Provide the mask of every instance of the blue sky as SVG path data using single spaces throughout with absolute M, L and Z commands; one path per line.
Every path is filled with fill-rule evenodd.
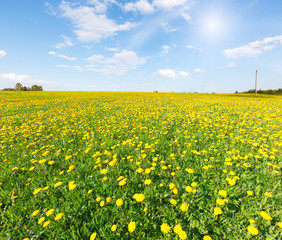
M 67 0 L 63 1 L 27 0 L 1 0 L 0 5 L 0 89 L 7 87 L 14 87 L 17 82 L 27 86 L 42 85 L 45 90 L 121 91 L 205 92 L 225 93 L 248 90 L 254 88 L 255 70 L 258 69 L 258 89 L 276 89 L 282 87 L 282 0 L 146 0 Z

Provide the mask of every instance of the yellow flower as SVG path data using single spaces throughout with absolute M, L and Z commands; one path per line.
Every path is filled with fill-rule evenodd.
M 174 199 L 170 199 L 170 203 L 173 205 L 176 205 L 177 203 L 178 202 Z
M 174 187 L 173 192 L 176 196 L 177 195 L 179 191 L 176 187 L 175 189 Z
M 100 207 L 103 207 L 105 204 L 105 202 L 103 201 L 100 202 Z
M 90 240 L 94 240 L 96 237 L 97 233 L 95 232 L 94 234 L 93 232 L 90 236 Z
M 43 227 L 47 227 L 50 223 L 50 220 L 46 221 L 43 225 Z
M 116 205 L 119 207 L 123 205 L 123 200 L 122 199 L 118 199 L 116 202 Z
M 69 182 L 68 186 L 70 191 L 71 190 L 72 190 L 76 188 L 77 186 L 77 184 L 74 184 L 74 181 L 70 181 L 72 182 Z
M 203 237 L 203 240 L 212 240 L 212 238 L 210 236 L 206 235 Z
M 264 218 L 265 220 L 270 221 L 272 220 L 272 218 L 269 214 L 264 211 L 261 211 L 260 214 L 260 216 Z
M 54 213 L 54 209 L 51 209 L 46 212 L 46 216 L 49 216 L 53 214 Z
M 134 194 L 133 198 L 138 202 L 140 202 L 144 201 L 145 197 L 145 195 L 143 194 Z
M 222 212 L 221 208 L 217 207 L 214 208 L 214 213 L 215 215 L 219 215 L 223 213 Z
M 25 238 L 22 240 L 29 240 L 29 238 Z
M 163 223 L 161 226 L 161 231 L 166 234 L 167 233 L 171 232 L 170 231 L 170 227 L 167 223 Z
M 264 195 L 268 197 L 273 197 L 273 195 L 271 193 L 267 192 L 265 192 Z
M 126 184 L 127 178 L 125 178 L 119 182 L 119 185 L 122 186 Z
M 184 170 L 191 174 L 194 173 L 194 170 L 189 168 L 187 168 Z
M 192 192 L 193 188 L 192 190 L 192 187 L 188 186 L 184 189 L 188 192 Z
M 151 185 L 153 182 L 152 183 L 151 179 L 146 179 L 144 182 L 145 185 Z
M 256 222 L 254 219 L 250 219 L 248 220 L 250 224 L 252 224 Z
M 115 224 L 111 226 L 111 231 L 113 232 L 117 230 L 117 224 L 116 226 Z
M 128 225 L 128 230 L 130 233 L 134 231 L 136 227 L 136 222 L 135 221 L 131 221 Z
M 182 228 L 180 224 L 178 224 L 174 226 L 173 230 L 177 235 L 181 230 L 182 232 Z
M 220 196 L 225 197 L 227 196 L 227 192 L 224 190 L 220 190 L 219 193 Z
M 64 214 L 65 213 L 60 213 L 56 215 L 55 220 L 56 221 L 60 220 L 63 216 Z
M 54 185 L 55 188 L 58 187 L 64 183 L 62 182 L 58 182 L 55 184 Z
M 104 175 L 108 173 L 108 169 L 102 169 L 101 172 L 101 174 L 105 174 Z
M 43 188 L 38 188 L 34 190 L 33 194 L 35 195 L 39 193 L 42 189 Z
M 32 215 L 32 216 L 36 216 L 40 211 L 41 210 L 37 210 L 33 212 Z
M 175 185 L 174 183 L 170 183 L 169 186 L 170 189 L 172 190 L 177 187 Z
M 112 199 L 110 198 L 112 197 L 107 197 L 106 200 L 107 203 L 110 203 Z
M 38 224 L 41 224 L 44 220 L 45 222 L 45 217 L 41 217 L 38 221 Z
M 180 208 L 183 212 L 187 212 L 188 210 L 188 205 L 186 203 L 182 203 L 180 207 Z
M 197 185 L 197 183 L 196 182 L 192 182 L 191 186 L 194 187 L 198 186 Z
M 217 204 L 222 206 L 223 204 L 224 206 L 225 202 L 223 199 L 217 199 L 216 202 Z
M 277 224 L 281 229 L 282 227 L 282 222 L 278 222 Z
M 52 165 L 56 162 L 54 161 L 49 161 L 48 164 L 50 165 Z
M 138 168 L 136 171 L 139 173 L 142 173 L 143 171 L 143 169 L 142 168 Z
M 187 233 L 186 232 L 182 230 L 183 231 L 178 232 L 178 234 L 179 238 L 183 240 L 187 239 Z
M 88 190 L 88 194 L 91 194 L 93 191 L 94 190 Z
M 248 231 L 249 232 L 253 235 L 258 235 L 259 232 L 256 227 L 249 225 L 247 229 Z
M 253 191 L 247 191 L 247 195 L 252 196 L 254 194 Z

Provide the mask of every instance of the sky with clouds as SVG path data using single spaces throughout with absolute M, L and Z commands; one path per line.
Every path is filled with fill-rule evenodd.
M 121 1 L 115 0 L 10 0 L 0 2 L 0 89 L 7 87 L 14 87 L 17 82 L 27 86 L 35 84 L 42 85 L 45 90 L 117 91 L 208 92 L 227 93 L 248 90 L 254 88 L 255 72 L 258 68 L 258 89 L 276 89 L 282 87 L 282 0 L 276 0 L 125 0 Z

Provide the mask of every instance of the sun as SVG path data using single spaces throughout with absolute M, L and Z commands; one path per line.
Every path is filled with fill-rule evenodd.
M 225 15 L 218 11 L 211 11 L 209 12 L 201 13 L 198 24 L 198 29 L 201 35 L 206 38 L 211 39 L 218 39 L 222 37 L 223 37 L 226 32 L 226 27 L 228 19 Z

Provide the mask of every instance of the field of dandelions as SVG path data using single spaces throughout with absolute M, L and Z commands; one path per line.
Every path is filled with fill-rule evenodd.
M 282 233 L 281 153 L 282 123 L 282 98 L 269 96 L 165 93 L 49 92 L 0 92 L 0 239 L 22 240 L 47 239 L 91 239 L 202 239 L 206 240 L 215 239 L 281 239 Z

